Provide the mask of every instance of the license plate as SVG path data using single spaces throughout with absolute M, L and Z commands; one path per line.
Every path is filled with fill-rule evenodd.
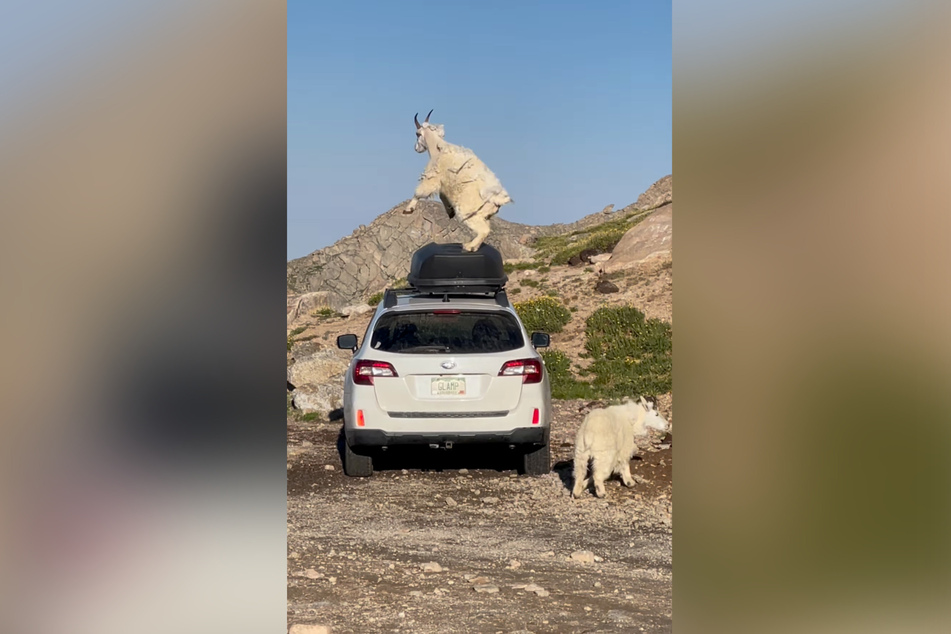
M 434 396 L 462 396 L 466 394 L 466 383 L 465 378 L 459 377 L 442 377 L 438 378 L 433 378 L 431 384 L 431 394 Z

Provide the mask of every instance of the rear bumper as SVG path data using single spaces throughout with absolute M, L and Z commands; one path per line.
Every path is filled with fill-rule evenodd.
M 529 428 L 517 428 L 509 431 L 439 432 L 395 432 L 373 429 L 346 428 L 345 432 L 348 444 L 353 447 L 376 447 L 413 444 L 420 445 L 452 443 L 459 444 L 491 443 L 512 444 L 545 444 L 548 440 L 549 427 L 533 427 Z

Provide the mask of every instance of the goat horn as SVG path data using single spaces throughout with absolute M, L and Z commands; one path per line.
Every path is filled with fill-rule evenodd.
M 432 114 L 433 110 L 431 109 L 429 113 L 426 117 L 424 121 L 424 123 L 428 123 L 429 121 L 430 115 Z
M 419 125 L 418 118 L 418 114 L 417 112 L 415 116 L 414 114 L 414 121 L 416 128 L 416 129 L 420 129 L 422 127 L 420 123 Z

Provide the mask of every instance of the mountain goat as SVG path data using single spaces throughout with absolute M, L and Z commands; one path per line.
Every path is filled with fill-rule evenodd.
M 668 422 L 654 408 L 654 404 L 641 397 L 638 403 L 627 399 L 623 404 L 590 411 L 578 429 L 575 445 L 573 497 L 578 498 L 591 482 L 587 477 L 589 459 L 593 459 L 592 474 L 596 496 L 602 499 L 605 495 L 604 481 L 613 473 L 619 474 L 625 486 L 630 487 L 635 483 L 630 471 L 630 460 L 636 447 L 635 437 L 646 436 L 651 429 L 663 432 L 669 428 Z
M 419 200 L 438 194 L 450 218 L 457 216 L 476 234 L 474 239 L 462 246 L 467 251 L 476 251 L 490 233 L 489 219 L 498 213 L 500 207 L 513 201 L 496 176 L 470 149 L 444 141 L 444 126 L 428 123 L 432 110 L 421 125 L 418 121 L 418 113 L 414 116 L 417 138 L 415 149 L 417 153 L 429 152 L 430 159 L 420 178 L 413 197 L 404 209 L 403 214 L 413 213 Z

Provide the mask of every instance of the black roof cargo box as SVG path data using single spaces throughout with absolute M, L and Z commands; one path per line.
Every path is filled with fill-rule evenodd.
M 406 281 L 420 292 L 441 293 L 496 293 L 503 288 L 508 279 L 504 271 L 502 257 L 498 250 L 487 244 L 482 244 L 476 252 L 463 251 L 461 243 L 436 244 L 430 243 L 415 251 Z

